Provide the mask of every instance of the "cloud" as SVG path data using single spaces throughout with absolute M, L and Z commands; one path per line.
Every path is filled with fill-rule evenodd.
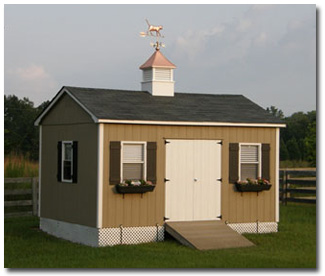
M 38 100 L 39 101 L 34 103 L 37 105 L 44 101 L 49 99 L 49 95 L 52 95 L 54 90 L 58 88 L 57 82 L 54 79 L 45 69 L 42 65 L 31 64 L 31 65 L 6 70 L 5 75 L 5 94 L 14 94 L 20 97 L 31 97 Z

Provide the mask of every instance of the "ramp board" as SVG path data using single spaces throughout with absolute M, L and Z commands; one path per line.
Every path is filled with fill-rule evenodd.
M 228 248 L 232 248 L 247 247 L 255 245 L 244 237 L 226 225 L 224 222 L 215 220 L 217 221 L 196 221 L 174 222 L 165 222 L 165 230 L 172 236 L 181 243 L 187 246 L 201 250 L 223 249 Z

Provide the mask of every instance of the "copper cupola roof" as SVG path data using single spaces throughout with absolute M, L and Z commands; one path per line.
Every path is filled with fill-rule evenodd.
M 168 68 L 172 69 L 177 67 L 167 59 L 160 51 L 161 50 L 156 50 L 154 54 L 142 65 L 141 64 L 140 69 L 144 69 L 156 67 L 161 68 Z

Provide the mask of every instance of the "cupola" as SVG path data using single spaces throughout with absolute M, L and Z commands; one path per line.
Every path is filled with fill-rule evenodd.
M 173 79 L 173 70 L 177 67 L 167 59 L 161 52 L 158 43 L 157 44 L 156 51 L 144 64 L 139 67 L 143 71 L 143 75 L 141 85 L 141 91 L 148 91 L 154 96 L 165 96 L 174 97 L 174 85 L 175 83 Z

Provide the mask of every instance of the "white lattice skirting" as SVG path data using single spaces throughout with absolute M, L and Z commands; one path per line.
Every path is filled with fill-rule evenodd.
M 278 226 L 277 222 L 260 222 L 256 221 L 258 222 L 244 223 L 225 223 L 234 230 L 241 234 L 244 233 L 269 233 L 278 232 Z
M 74 242 L 96 247 L 101 246 L 111 246 L 119 244 L 133 244 L 163 241 L 164 239 L 164 227 L 159 225 L 155 226 L 135 227 L 103 228 L 99 229 L 91 227 L 60 221 L 44 218 L 40 218 L 40 229 L 47 233 L 60 238 Z

